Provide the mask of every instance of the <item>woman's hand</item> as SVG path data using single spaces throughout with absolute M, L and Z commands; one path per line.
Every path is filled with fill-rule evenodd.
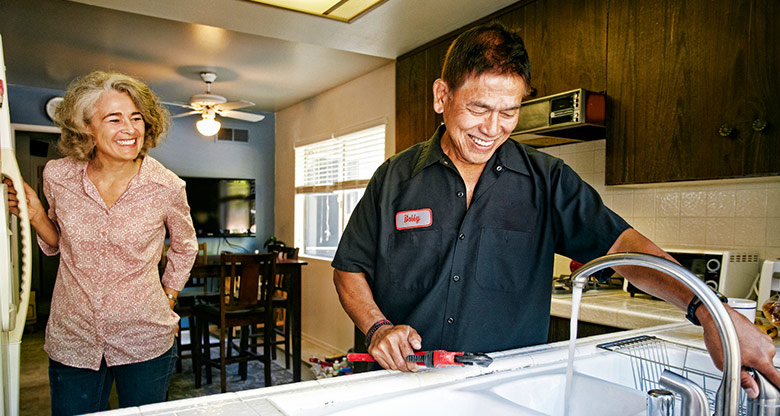
M 174 309 L 177 303 L 178 291 L 167 287 L 163 287 L 164 293 L 166 294 L 171 310 L 175 310 Z M 176 329 L 174 334 L 178 338 L 179 330 L 179 323 L 177 323 Z
M 23 182 L 30 221 L 35 222 L 40 219 L 40 216 L 45 214 L 41 201 L 33 189 L 25 182 Z M 11 179 L 7 178 L 2 181 L 8 186 L 8 202 L 9 212 L 18 217 L 20 212 L 19 207 L 19 202 L 15 188 Z
M 30 224 L 36 231 L 39 238 L 49 245 L 56 247 L 59 243 L 59 232 L 57 228 L 48 217 L 36 192 L 25 182 L 23 182 L 27 204 Z M 11 180 L 7 178 L 2 181 L 8 186 L 8 200 L 9 212 L 18 217 L 20 212 L 18 196 Z

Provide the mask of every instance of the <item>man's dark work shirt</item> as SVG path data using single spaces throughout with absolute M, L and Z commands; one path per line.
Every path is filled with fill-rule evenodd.
M 548 333 L 554 252 L 583 263 L 605 254 L 629 224 L 604 205 L 597 193 L 560 160 L 508 139 L 488 161 L 475 188 L 471 203 L 467 210 L 465 184 L 451 161 L 441 150 L 440 139 L 445 130 L 442 125 L 432 138 L 392 157 L 378 168 L 350 219 L 332 264 L 334 268 L 348 272 L 365 273 L 378 307 L 393 324 L 409 324 L 421 334 L 423 350 L 444 349 L 452 351 L 489 352 L 545 343 Z

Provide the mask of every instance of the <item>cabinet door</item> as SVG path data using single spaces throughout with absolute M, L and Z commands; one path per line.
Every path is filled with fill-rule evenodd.
M 530 58 L 532 77 L 531 85 L 537 90 L 537 98 L 580 88 L 600 92 L 606 90 L 607 34 L 607 0 L 545 0 L 532 3 L 522 8 L 524 39 Z
M 442 116 L 433 111 L 433 82 L 440 77 L 441 70 L 448 46 L 454 37 L 436 44 L 424 50 L 397 61 L 396 66 L 396 152 L 400 152 L 414 144 L 428 140 L 439 124 L 443 122 Z
M 769 0 L 740 0 L 728 1 L 694 0 L 682 2 L 675 0 L 657 0 L 637 2 L 614 0 L 609 3 L 607 90 L 610 98 L 608 110 L 606 183 L 611 184 L 641 183 L 724 178 L 776 173 L 780 170 L 778 158 L 778 123 L 777 44 L 776 2 Z M 768 126 L 760 133 L 751 128 L 755 119 L 765 120 Z

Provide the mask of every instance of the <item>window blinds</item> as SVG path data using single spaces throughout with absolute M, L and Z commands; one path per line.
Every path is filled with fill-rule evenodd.
M 366 186 L 374 171 L 384 160 L 385 136 L 385 124 L 311 144 L 295 148 L 295 160 L 296 166 L 295 181 L 296 193 L 327 193 L 338 190 L 361 188 Z

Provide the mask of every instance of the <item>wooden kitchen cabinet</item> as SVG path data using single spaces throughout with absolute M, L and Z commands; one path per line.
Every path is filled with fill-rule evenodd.
M 499 20 L 510 27 L 522 29 L 522 35 L 530 58 L 532 78 L 531 86 L 536 89 L 536 96 L 541 97 L 581 88 L 602 93 L 606 89 L 607 41 L 607 0 L 539 0 L 520 9 L 515 14 L 522 14 L 523 24 L 512 24 L 511 15 L 502 16 Z
M 408 55 L 399 59 L 396 64 L 396 153 L 418 143 L 428 140 L 435 130 L 437 126 L 443 122 L 442 115 L 434 113 L 432 89 L 434 81 L 440 77 L 441 69 L 448 46 L 455 37 L 451 37 L 440 41 L 420 51 Z
M 662 0 L 635 2 L 611 0 L 609 6 L 607 75 L 608 109 L 606 160 L 606 184 L 643 183 L 772 175 L 780 173 L 780 64 L 780 32 L 778 28 L 778 2 L 774 0 L 696 0 L 692 1 Z

